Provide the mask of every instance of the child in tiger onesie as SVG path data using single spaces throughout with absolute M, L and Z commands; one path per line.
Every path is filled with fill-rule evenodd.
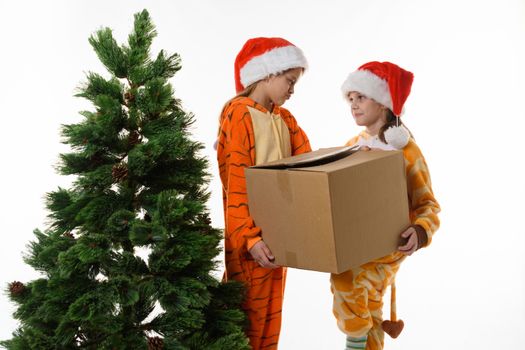
M 281 323 L 281 313 L 286 273 L 285 268 L 273 264 L 273 256 L 261 237 L 261 230 L 250 216 L 247 198 L 244 170 L 247 167 L 311 151 L 309 140 L 290 112 L 280 106 L 293 94 L 295 84 L 308 65 L 301 50 L 283 38 L 254 38 L 247 41 L 236 58 L 234 68 L 237 96 L 226 103 L 221 113 L 218 139 L 216 143 L 220 177 L 223 188 L 223 200 L 225 220 L 225 279 L 241 281 L 246 285 L 247 293 L 243 307 L 247 314 L 250 323 L 247 333 L 252 349 L 277 349 Z
M 376 148 L 386 150 L 402 150 L 404 155 L 411 226 L 400 234 L 403 241 L 396 252 L 340 274 L 331 274 L 331 288 L 333 295 L 333 312 L 337 320 L 338 327 L 346 334 L 346 349 L 365 349 L 374 350 L 383 349 L 385 331 L 395 338 L 401 331 L 403 324 L 401 320 L 396 320 L 394 279 L 402 261 L 418 249 L 430 244 L 433 235 L 439 226 L 438 215 L 440 208 L 433 194 L 429 172 L 425 159 L 408 130 L 404 127 L 400 119 L 404 104 L 410 92 L 413 79 L 413 74 L 389 62 L 368 62 L 350 74 L 342 86 L 344 96 L 350 104 L 352 114 L 357 125 L 367 128 L 357 136 L 348 141 L 347 145 L 360 145 L 362 149 Z M 391 288 L 391 321 L 382 321 L 382 298 L 389 284 Z

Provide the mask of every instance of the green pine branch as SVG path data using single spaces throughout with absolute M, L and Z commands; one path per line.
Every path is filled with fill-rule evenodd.
M 126 45 L 118 45 L 109 28 L 99 29 L 88 41 L 110 74 L 109 79 L 90 71 L 75 95 L 91 102 L 94 110 L 80 112 L 82 122 L 62 126 L 62 142 L 71 147 L 70 152 L 61 154 L 57 170 L 60 174 L 76 176 L 71 188 L 60 188 L 46 195 L 49 225 L 47 230 L 34 230 L 35 240 L 29 243 L 24 261 L 42 274 L 41 278 L 25 283 L 14 281 L 7 286 L 7 294 L 17 306 L 14 316 L 21 324 L 10 339 L 0 342 L 7 349 L 140 349 L 161 343 L 165 349 L 249 349 L 248 341 L 243 331 L 246 320 L 242 311 L 243 289 L 239 283 L 221 283 L 212 276 L 220 250 L 221 232 L 211 226 L 206 206 L 209 195 L 206 189 L 209 179 L 207 159 L 200 155 L 204 145 L 193 140 L 189 129 L 196 117 L 182 109 L 169 80 L 181 67 L 180 56 L 160 51 L 154 60 L 150 58 L 151 43 L 157 34 L 148 12 L 144 10 L 136 15 L 133 29 Z M 142 248 L 147 256 L 136 254 Z

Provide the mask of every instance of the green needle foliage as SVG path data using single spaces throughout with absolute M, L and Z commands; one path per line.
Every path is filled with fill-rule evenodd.
M 250 349 L 243 330 L 246 320 L 240 307 L 243 296 L 242 286 L 235 283 L 221 283 L 210 274 L 216 269 L 215 257 L 220 253 L 221 232 L 211 226 L 206 206 L 208 195 L 205 188 L 208 182 L 207 160 L 199 154 L 203 144 L 191 140 L 188 130 L 195 118 L 183 110 L 168 81 L 181 67 L 178 54 L 168 55 L 161 51 L 155 59 L 150 58 L 150 46 L 157 33 L 146 10 L 135 15 L 134 27 L 126 45 L 119 46 L 108 28 L 98 31 L 88 39 L 99 58 L 111 75 L 110 80 L 91 72 L 77 95 L 92 101 L 95 111 L 82 111 L 83 121 L 62 127 L 63 142 L 71 146 L 71 153 L 61 154 L 60 174 L 77 176 L 71 189 L 59 188 L 46 196 L 51 224 L 45 232 L 35 229 L 36 240 L 30 243 L 25 262 L 41 273 L 43 277 L 25 284 L 17 281 L 8 284 L 7 293 L 17 306 L 14 316 L 21 323 L 10 340 L 0 342 L 6 349 L 196 349 L 201 350 Z M 136 252 L 140 248 L 147 257 L 143 259 Z

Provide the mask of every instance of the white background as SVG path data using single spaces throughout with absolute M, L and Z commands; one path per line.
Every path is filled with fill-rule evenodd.
M 425 155 L 431 170 L 435 194 L 443 209 L 441 216 L 442 224 L 431 246 L 406 260 L 398 275 L 398 315 L 406 321 L 405 330 L 397 340 L 386 339 L 386 349 L 523 349 L 525 341 L 525 255 L 523 141 L 524 123 L 525 4 L 524 0 L 348 1 L 239 1 L 46 1 L 0 0 L 0 144 L 1 156 L 0 261 L 2 290 L 12 280 L 28 281 L 39 276 L 21 260 L 34 228 L 46 229 L 43 194 L 69 184 L 71 179 L 54 173 L 59 153 L 68 151 L 60 142 L 59 125 L 81 121 L 78 111 L 93 108 L 86 101 L 72 97 L 88 70 L 108 76 L 88 42 L 88 37 L 103 25 L 112 28 L 117 41 L 123 43 L 131 29 L 133 14 L 147 7 L 159 33 L 151 53 L 156 54 L 160 49 L 181 54 L 183 67 L 171 82 L 185 109 L 196 114 L 194 138 L 205 143 L 212 176 L 210 208 L 214 226 L 223 227 L 217 166 L 212 148 L 221 105 L 234 94 L 233 59 L 247 38 L 258 36 L 283 36 L 302 48 L 311 66 L 297 85 L 294 97 L 286 104 L 310 138 L 313 148 L 341 145 L 358 131 L 338 90 L 348 73 L 369 60 L 390 60 L 414 72 L 415 80 L 404 118 Z M 332 318 L 328 274 L 290 269 L 286 292 L 280 349 L 343 349 L 344 339 Z M 9 338 L 17 323 L 10 317 L 15 308 L 4 293 L 0 295 L 0 339 Z

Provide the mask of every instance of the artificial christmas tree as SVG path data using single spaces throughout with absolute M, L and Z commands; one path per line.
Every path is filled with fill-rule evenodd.
M 11 339 L 0 343 L 9 349 L 249 349 L 248 342 L 243 332 L 244 316 L 241 310 L 242 287 L 237 284 L 219 282 L 211 273 L 217 267 L 214 259 L 220 251 L 220 231 L 212 227 L 206 209 L 207 160 L 198 154 L 204 146 L 190 139 L 188 129 L 194 118 L 182 109 L 168 81 L 180 68 L 180 60 L 177 54 L 169 56 L 162 51 L 152 60 L 148 54 L 156 31 L 146 10 L 135 15 L 134 27 L 126 45 L 119 46 L 108 28 L 97 31 L 89 40 L 100 59 L 112 76 L 109 80 L 90 72 L 78 95 L 92 101 L 96 110 L 83 112 L 84 121 L 62 127 L 64 143 L 71 145 L 71 153 L 61 154 L 60 173 L 77 177 L 71 189 L 59 189 L 46 195 L 51 225 L 46 231 L 35 230 L 36 240 L 30 244 L 25 261 L 43 274 L 42 278 L 27 283 L 13 282 L 7 287 L 8 296 L 19 305 L 14 315 L 21 323 Z M 147 253 L 147 259 L 137 255 L 138 248 Z

